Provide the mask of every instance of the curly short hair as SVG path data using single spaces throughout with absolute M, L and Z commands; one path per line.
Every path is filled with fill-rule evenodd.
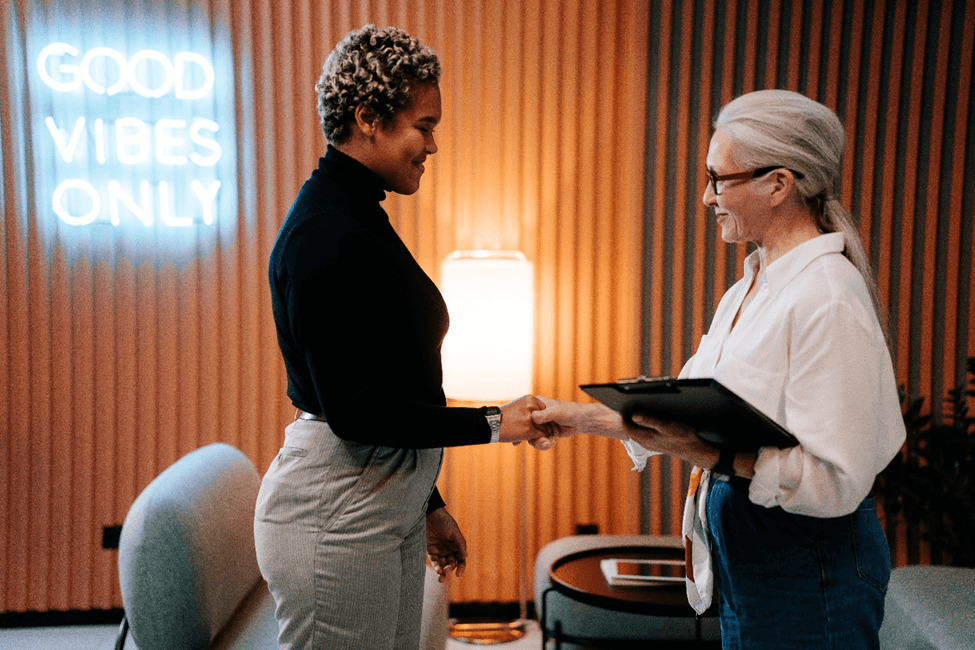
M 407 104 L 413 84 L 438 81 L 443 70 L 436 53 L 403 30 L 393 27 L 380 29 L 370 24 L 349 33 L 326 58 L 320 78 L 315 86 L 321 127 L 326 138 L 331 143 L 342 143 L 350 134 L 356 108 L 360 103 L 372 110 L 382 122 L 387 122 L 397 110 Z

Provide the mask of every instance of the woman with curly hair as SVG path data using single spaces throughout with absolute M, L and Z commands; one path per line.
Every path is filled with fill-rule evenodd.
M 265 475 L 257 502 L 255 533 L 259 565 L 276 602 L 280 647 L 290 649 L 367 650 L 418 648 L 426 551 L 442 582 L 450 571 L 462 575 L 466 560 L 466 542 L 435 486 L 445 447 L 540 438 L 530 413 L 543 405 L 530 395 L 499 408 L 447 408 L 443 390 L 440 347 L 449 322 L 443 297 L 398 236 L 380 204 L 388 190 L 409 196 L 418 190 L 427 157 L 438 151 L 433 133 L 441 119 L 440 64 L 434 52 L 400 29 L 368 26 L 348 34 L 327 59 L 316 87 L 322 128 L 328 143 L 325 155 L 300 190 L 278 234 L 269 262 L 272 310 L 288 380 L 288 395 L 299 413 L 285 431 L 285 442 Z

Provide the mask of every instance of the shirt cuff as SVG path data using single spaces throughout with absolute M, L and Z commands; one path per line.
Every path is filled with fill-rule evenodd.
M 755 504 L 770 508 L 780 506 L 798 514 L 809 514 L 788 508 L 789 503 L 797 498 L 802 501 L 800 485 L 803 478 L 803 450 L 801 446 L 781 449 L 774 447 L 762 447 L 758 451 L 754 469 L 755 474 L 750 483 L 749 498 Z
M 660 452 L 649 451 L 632 439 L 627 439 L 622 441 L 625 448 L 631 459 L 634 463 L 633 471 L 643 471 L 649 458 L 659 454 Z
M 749 493 L 749 500 L 758 505 L 768 508 L 778 506 L 779 468 L 779 458 L 775 449 L 761 448 L 757 454 L 754 470 L 755 474 L 750 482 Z

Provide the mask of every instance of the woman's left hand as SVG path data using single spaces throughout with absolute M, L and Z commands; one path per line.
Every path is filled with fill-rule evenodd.
M 693 427 L 678 422 L 663 420 L 639 413 L 632 415 L 633 424 L 627 424 L 627 432 L 629 436 L 647 450 L 660 452 L 680 458 L 698 467 L 713 468 L 718 462 L 720 453 L 718 448 L 701 438 Z M 737 452 L 734 457 L 733 469 L 736 476 L 751 479 L 755 474 L 756 452 Z
M 467 557 L 466 540 L 455 520 L 443 506 L 427 515 L 427 553 L 433 568 L 439 575 L 439 582 L 444 582 L 447 578 L 449 572 L 453 569 L 458 577 L 462 576 L 465 570 Z
M 632 417 L 632 425 L 627 424 L 627 435 L 646 449 L 677 457 L 701 467 L 711 467 L 716 462 L 717 448 L 700 438 L 693 427 L 679 422 L 659 419 L 642 413 L 635 413 Z

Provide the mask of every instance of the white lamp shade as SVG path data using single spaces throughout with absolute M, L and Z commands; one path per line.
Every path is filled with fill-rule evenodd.
M 449 398 L 468 401 L 491 402 L 507 401 L 531 393 L 534 322 L 533 266 L 521 252 L 501 251 L 456 251 L 446 258 L 442 266 L 442 291 L 450 315 L 450 326 L 442 348 L 445 393 Z

